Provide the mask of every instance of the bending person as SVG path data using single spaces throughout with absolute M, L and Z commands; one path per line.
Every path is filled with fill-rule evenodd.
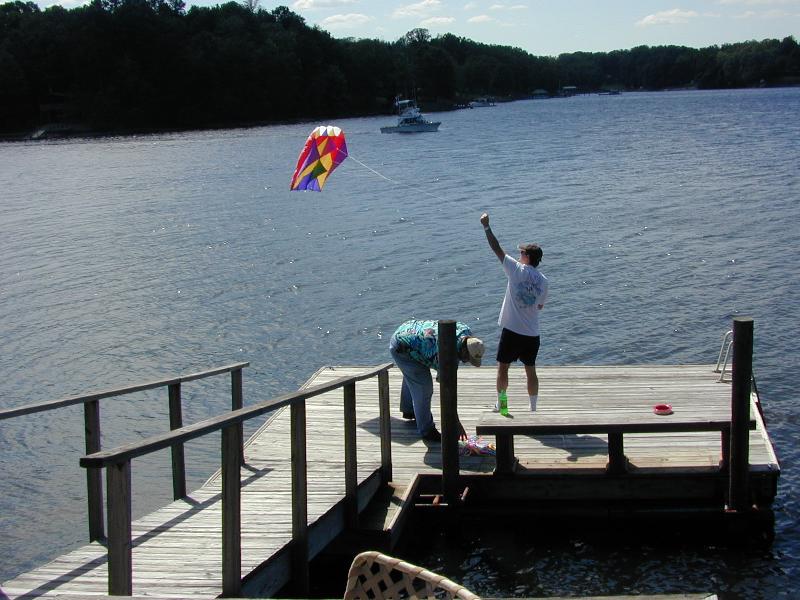
M 441 442 L 441 435 L 435 426 L 431 410 L 431 400 L 433 393 L 433 382 L 430 369 L 438 370 L 438 320 L 408 320 L 400 325 L 390 339 L 390 353 L 396 365 L 403 374 L 400 404 L 400 409 L 404 418 L 415 420 L 418 432 L 423 439 L 433 442 Z M 463 323 L 456 322 L 456 350 L 460 361 L 479 367 L 484 351 L 484 343 L 473 335 L 469 327 Z M 459 437 L 464 440 L 467 436 L 463 428 L 459 423 Z

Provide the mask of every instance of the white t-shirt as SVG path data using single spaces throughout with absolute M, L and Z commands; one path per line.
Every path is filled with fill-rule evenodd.
M 539 336 L 539 313 L 547 298 L 548 281 L 546 277 L 535 267 L 521 263 L 507 254 L 503 260 L 503 267 L 508 279 L 508 283 L 498 321 L 499 325 L 521 335 L 530 336 Z

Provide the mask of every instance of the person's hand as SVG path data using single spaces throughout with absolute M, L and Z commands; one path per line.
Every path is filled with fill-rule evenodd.
M 481 224 L 485 227 L 489 225 L 489 214 L 484 212 L 481 216 L 480 219 Z
M 463 426 L 459 420 L 458 424 L 459 436 L 459 440 L 466 441 L 468 440 L 468 436 Z

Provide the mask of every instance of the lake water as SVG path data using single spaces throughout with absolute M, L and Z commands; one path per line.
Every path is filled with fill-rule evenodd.
M 754 367 L 768 424 L 783 468 L 776 504 L 776 540 L 770 548 L 748 550 L 677 544 L 662 548 L 609 547 L 575 533 L 552 545 L 477 532 L 449 555 L 431 557 L 427 565 L 466 582 L 476 593 L 495 595 L 714 591 L 727 598 L 800 597 L 800 538 L 798 534 L 796 335 L 800 314 L 798 269 L 800 88 L 767 90 L 644 93 L 521 102 L 436 115 L 443 122 L 439 133 L 407 136 L 379 134 L 392 117 L 340 120 L 352 156 L 330 178 L 323 193 L 289 193 L 288 184 L 298 153 L 313 124 L 61 142 L 0 144 L 0 407 L 17 406 L 246 360 L 245 403 L 293 390 L 324 364 L 376 364 L 388 359 L 388 338 L 396 324 L 412 316 L 466 320 L 494 353 L 498 337 L 496 318 L 506 281 L 477 219 L 487 209 L 501 244 L 510 251 L 521 241 L 537 241 L 545 250 L 541 267 L 552 283 L 542 326 L 541 364 L 713 363 L 733 315 L 755 317 Z M 0 422 L 0 582 L 85 542 L 84 474 L 77 464 L 84 445 L 80 407 Z M 168 421 L 165 390 L 102 403 L 105 448 L 166 430 Z M 170 501 L 169 456 L 162 452 L 134 464 L 134 513 L 138 516 Z M 229 379 L 225 377 L 184 385 L 184 420 L 189 423 L 224 411 L 229 402 Z M 217 466 L 217 438 L 188 445 L 189 487 L 198 487 Z M 499 566 L 490 559 L 504 543 L 518 551 L 519 559 Z M 664 561 L 675 567 L 666 572 L 653 569 Z

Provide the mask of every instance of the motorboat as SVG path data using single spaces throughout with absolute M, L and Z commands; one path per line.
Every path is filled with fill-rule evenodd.
M 382 133 L 413 133 L 437 131 L 441 122 L 433 122 L 424 118 L 413 100 L 397 100 L 396 104 L 398 111 L 398 116 L 397 125 L 393 126 L 385 126 L 380 128 Z
M 468 104 L 469 108 L 491 107 L 495 106 L 495 102 L 490 98 L 477 98 Z

